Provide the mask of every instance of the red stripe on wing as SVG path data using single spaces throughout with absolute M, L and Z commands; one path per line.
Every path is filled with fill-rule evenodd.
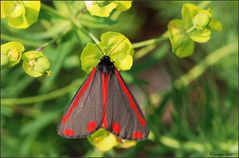
M 65 123 L 67 121 L 74 109 L 78 104 L 81 97 L 87 89 L 92 81 L 94 77 L 96 72 L 96 68 L 94 67 L 88 78 L 82 87 L 79 91 L 70 107 L 69 111 L 66 114 L 62 119 L 62 123 Z
M 104 74 L 102 71 L 102 98 L 103 108 L 102 123 L 102 127 L 107 128 L 108 126 L 106 111 L 107 102 L 108 96 L 108 85 L 109 75 L 108 73 Z
M 143 118 L 139 112 L 137 107 L 133 99 L 133 98 L 130 93 L 124 82 L 121 77 L 117 69 L 115 69 L 115 72 L 120 85 L 127 97 L 130 103 L 131 107 L 134 111 L 138 119 L 142 126 L 145 126 L 146 122 Z

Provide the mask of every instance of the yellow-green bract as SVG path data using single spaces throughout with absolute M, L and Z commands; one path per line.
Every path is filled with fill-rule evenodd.
M 112 10 L 116 10 L 120 12 L 128 10 L 131 6 L 132 5 L 132 1 L 85 1 L 85 4 L 87 9 L 90 13 L 92 15 L 102 17 L 106 17 L 110 16 L 110 14 L 114 11 Z
M 25 53 L 24 53 L 22 57 L 23 61 L 23 68 L 25 72 L 29 75 L 33 77 L 37 77 L 41 76 L 45 74 L 49 74 L 50 72 L 50 64 L 48 60 L 44 54 L 42 52 L 38 51 L 29 51 Z
M 133 57 L 134 51 L 131 42 L 123 35 L 119 33 L 115 32 L 107 32 L 103 34 L 102 33 L 101 40 L 98 44 L 98 45 L 103 51 L 105 55 L 109 55 L 110 58 L 118 70 L 122 70 L 122 71 L 130 69 L 133 63 Z M 94 66 L 96 66 L 100 61 L 101 57 L 103 57 L 102 53 L 96 45 L 96 44 L 89 42 L 86 46 L 83 51 L 81 55 L 81 59 L 82 69 L 87 72 L 90 72 Z
M 99 150 L 102 151 L 106 151 L 110 150 L 114 147 L 121 148 L 129 148 L 136 145 L 136 141 L 123 140 L 117 137 L 111 133 L 102 128 L 101 128 L 95 132 L 88 137 L 89 142 L 93 145 Z
M 22 1 L 18 0 L 20 1 L 1 1 L 1 19 L 4 18 L 6 18 L 9 26 L 19 29 L 23 29 L 27 28 L 35 22 L 37 21 L 40 9 L 40 1 Z
M 4 68 L 11 67 L 15 65 L 20 62 L 21 57 L 23 52 L 25 49 L 23 44 L 19 42 L 13 41 L 11 42 L 6 43 L 2 45 L 1 46 L 1 69 Z
M 222 27 L 220 23 L 213 16 L 210 10 L 211 9 L 206 10 L 202 9 L 195 5 L 193 4 L 187 3 L 183 5 L 182 10 L 182 19 L 179 19 L 171 20 L 168 25 L 169 36 L 172 47 L 173 52 L 179 57 L 186 57 L 192 54 L 194 50 L 194 42 L 203 43 L 204 43 L 210 40 L 211 36 L 211 30 L 220 31 L 222 30 Z

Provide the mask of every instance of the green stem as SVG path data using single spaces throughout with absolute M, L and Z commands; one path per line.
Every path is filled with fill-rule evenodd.
M 45 48 L 49 46 L 51 44 L 55 42 L 64 36 L 68 31 L 63 32 L 61 35 L 59 35 L 51 40 L 43 44 L 35 50 L 40 51 L 41 51 Z
M 151 45 L 144 47 L 137 51 L 137 53 L 135 53 L 134 58 L 135 59 L 139 59 L 146 55 L 157 47 L 156 46 L 154 43 L 153 45 Z
M 41 51 L 48 46 L 56 41 L 58 38 L 53 38 L 51 41 L 47 42 L 36 49 L 37 51 Z
M 195 66 L 187 73 L 176 80 L 162 93 L 163 92 L 157 92 L 150 95 L 151 100 L 153 100 L 153 102 L 158 103 L 161 98 L 161 95 L 170 93 L 172 89 L 170 88 L 175 87 L 178 89 L 182 88 L 181 87 L 189 85 L 192 81 L 196 80 L 201 75 L 211 66 L 218 62 L 224 58 L 230 55 L 238 52 L 237 42 L 234 43 L 230 44 L 228 44 L 218 49 L 211 53 L 209 53 L 209 55 L 198 64 Z
M 190 28 L 186 30 L 186 34 L 187 32 L 188 34 L 195 29 L 195 26 L 194 26 L 190 27 Z
M 133 48 L 138 48 L 150 45 L 157 44 L 168 39 L 168 32 L 165 32 L 163 35 L 158 38 L 155 38 L 139 42 L 131 44 L 133 45 Z
M 16 105 L 26 104 L 30 104 L 38 102 L 41 102 L 53 99 L 64 95 L 70 92 L 80 85 L 80 80 L 79 80 L 77 81 L 76 81 L 67 86 L 52 92 L 36 96 L 31 97 L 17 98 L 2 98 L 1 100 L 1 104 L 4 105 L 11 105 L 18 104 Z
M 182 86 L 186 86 L 190 84 L 190 83 L 201 75 L 206 71 L 206 69 L 212 65 L 213 65 L 225 57 L 234 53 L 237 53 L 237 43 L 231 43 L 233 44 L 229 44 L 223 47 L 218 49 L 215 51 L 211 53 L 203 60 L 198 64 L 191 69 L 188 73 L 182 76 L 174 82 L 174 85 L 178 88 Z
M 21 42 L 25 45 L 27 45 L 33 47 L 40 47 L 38 46 L 44 44 L 38 41 L 34 41 L 20 38 L 16 37 L 14 37 L 4 34 L 1 33 L 1 38 L 2 40 L 11 41 L 17 41 Z

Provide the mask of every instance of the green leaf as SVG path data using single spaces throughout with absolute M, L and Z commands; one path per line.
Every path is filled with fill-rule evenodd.
M 6 18 L 9 26 L 14 27 L 12 28 L 23 29 L 27 28 L 31 25 L 37 21 L 40 9 L 40 1 L 4 1 L 2 2 L 1 3 L 1 18 Z
M 106 151 L 111 150 L 114 146 L 118 145 L 117 138 L 116 140 L 116 136 L 115 136 L 109 132 L 104 129 L 101 128 L 95 132 L 88 137 L 89 142 L 93 145 L 98 149 L 101 151 Z
M 198 8 L 196 5 L 189 3 L 185 3 L 187 4 L 184 4 L 182 8 L 182 13 L 181 11 L 184 27 L 186 29 L 187 29 L 193 26 L 193 19 L 197 12 Z
M 37 77 L 41 76 L 45 74 L 49 74 L 50 72 L 50 64 L 48 60 L 44 54 L 42 52 L 38 51 L 31 51 L 24 53 L 22 57 L 23 61 L 23 68 L 25 72 L 29 75 L 33 77 Z
M 23 52 L 25 49 L 23 44 L 19 42 L 11 41 L 13 42 L 4 43 L 6 44 L 1 45 L 1 69 L 14 66 L 15 65 L 19 63 Z
M 185 34 L 184 30 L 183 21 L 181 20 L 176 19 L 169 22 L 168 28 L 169 32 L 169 36 L 172 47 L 172 51 L 179 57 L 185 57 L 189 56 L 193 53 L 194 47 L 194 42 Z
M 194 30 L 190 32 L 189 37 L 194 41 L 200 43 L 204 43 L 210 40 L 211 36 L 211 30 L 209 29 L 205 29 L 203 30 Z
M 187 57 L 193 54 L 194 49 L 195 45 L 193 41 L 188 38 L 186 38 L 182 40 L 180 46 L 177 47 L 175 51 L 175 54 L 179 57 Z
M 101 40 L 98 45 L 103 51 L 105 55 L 109 55 L 112 61 L 116 67 L 120 70 L 129 70 L 133 64 L 133 60 L 132 55 L 133 57 L 134 51 L 132 45 L 128 39 L 123 35 L 119 33 L 115 32 L 107 32 L 103 34 L 102 33 Z M 88 43 L 86 47 L 84 49 L 81 55 L 81 57 L 82 69 L 86 71 L 86 72 L 90 72 L 94 66 L 95 66 L 100 62 L 100 58 L 104 55 L 102 53 L 96 45 L 92 43 Z
M 215 19 L 216 18 L 211 18 L 209 25 L 209 26 L 211 29 L 219 32 L 223 30 L 223 28 L 220 22 Z

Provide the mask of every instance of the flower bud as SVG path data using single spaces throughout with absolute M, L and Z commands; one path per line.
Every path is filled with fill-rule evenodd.
M 16 42 L 12 41 L 14 42 L 9 42 L 5 44 L 1 45 L 1 68 L 11 67 L 15 65 L 20 62 L 21 57 L 23 52 L 25 48 L 24 48 L 23 44 L 19 43 L 20 42 Z
M 24 29 L 28 27 L 37 21 L 40 9 L 40 1 L 23 1 L 19 0 L 17 1 L 1 1 L 1 18 L 6 18 L 8 25 L 14 28 L 20 29 Z
M 89 142 L 93 145 L 99 150 L 102 151 L 106 151 L 110 150 L 115 146 L 118 144 L 116 136 L 115 136 L 109 132 L 104 129 L 102 129 L 102 128 L 98 130 L 92 134 L 88 137 Z
M 23 68 L 25 72 L 29 75 L 33 77 L 37 77 L 41 76 L 45 74 L 49 74 L 50 72 L 50 64 L 48 60 L 44 54 L 42 52 L 38 51 L 31 51 L 24 53 L 22 59 L 23 57 Z
M 50 65 L 49 61 L 45 58 L 42 57 L 38 59 L 34 66 L 34 70 L 41 73 L 44 73 L 50 69 Z
M 209 13 L 207 12 L 199 12 L 198 15 L 197 13 L 193 19 L 193 23 L 196 29 L 201 30 L 205 29 L 205 27 L 209 24 L 210 20 L 210 18 L 211 18 Z

